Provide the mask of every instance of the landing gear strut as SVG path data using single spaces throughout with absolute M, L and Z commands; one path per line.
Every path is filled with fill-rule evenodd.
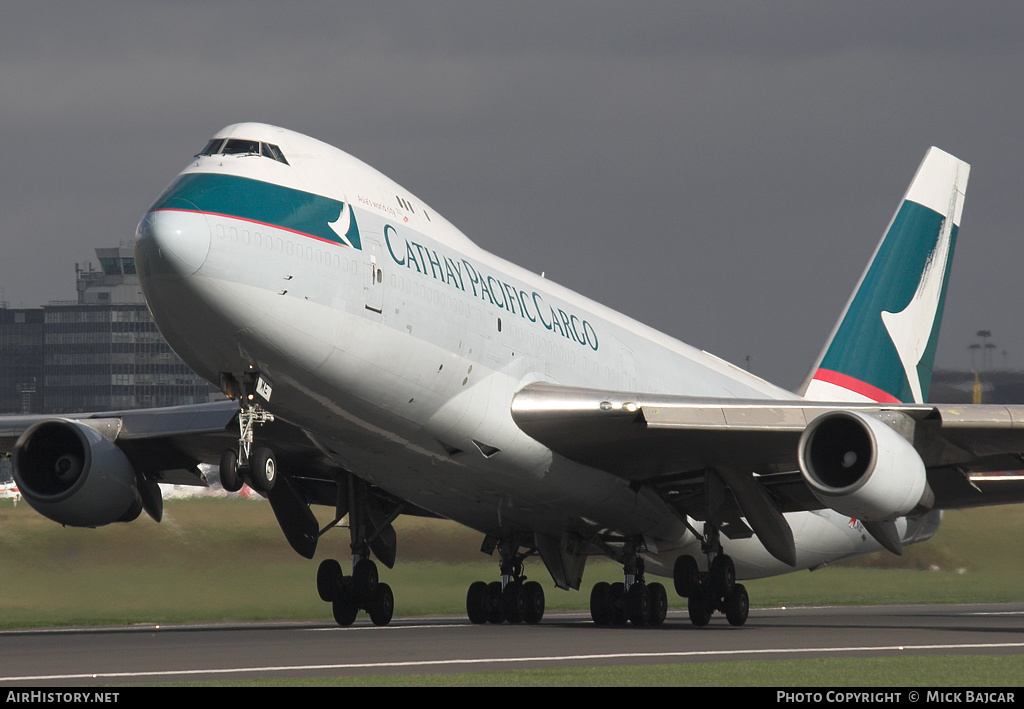
M 528 581 L 523 568 L 523 561 L 528 554 L 521 554 L 513 543 L 502 543 L 499 549 L 502 580 L 489 583 L 481 581 L 474 582 L 468 589 L 466 605 L 468 618 L 473 624 L 499 624 L 503 622 L 535 624 L 541 621 L 545 608 L 545 598 L 543 589 L 537 581 Z

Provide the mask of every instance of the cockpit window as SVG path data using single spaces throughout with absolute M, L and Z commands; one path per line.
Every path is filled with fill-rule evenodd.
M 196 157 L 220 154 L 233 155 L 254 155 L 266 157 L 289 166 L 289 164 L 279 147 L 273 144 L 253 140 L 230 138 L 214 138 L 208 142 L 201 152 L 196 155 Z
M 221 152 L 224 154 L 260 154 L 259 141 L 238 139 L 228 139 Z
M 266 157 L 269 157 L 288 166 L 289 163 L 285 158 L 279 147 L 273 144 L 265 143 L 261 143 L 261 154 Z
M 210 140 L 200 153 L 199 152 L 196 157 L 201 156 L 217 154 L 220 150 L 225 142 L 223 138 L 215 138 Z

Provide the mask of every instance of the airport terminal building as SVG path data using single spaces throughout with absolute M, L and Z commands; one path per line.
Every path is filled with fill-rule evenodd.
M 143 299 L 135 269 L 132 246 L 95 249 L 101 269 L 76 267 L 77 301 L 49 303 L 39 308 L 21 309 L 0 308 L 0 414 L 49 414 L 165 406 L 203 402 L 221 396 L 215 388 L 191 372 L 171 350 L 157 330 Z

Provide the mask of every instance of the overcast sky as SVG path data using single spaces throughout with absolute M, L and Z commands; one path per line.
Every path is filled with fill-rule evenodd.
M 972 164 L 937 365 L 969 368 L 977 330 L 991 329 L 999 363 L 1024 369 L 1021 127 L 1024 123 L 1024 3 L 1014 2 L 535 2 L 175 2 L 99 0 L 78 3 L 4 0 L 0 36 L 0 297 L 14 308 L 74 297 L 74 264 L 95 261 L 94 248 L 130 240 L 141 214 L 215 131 L 230 123 L 255 119 L 291 128 L 338 146 L 394 178 L 486 248 L 686 341 L 751 369 L 784 386 L 795 387 L 817 354 L 927 148 L 935 144 Z

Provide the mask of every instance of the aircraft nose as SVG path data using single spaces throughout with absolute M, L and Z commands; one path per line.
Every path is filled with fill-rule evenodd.
M 197 212 L 174 210 L 158 210 L 146 214 L 138 226 L 136 234 L 136 261 L 140 276 L 149 276 L 170 280 L 182 280 L 194 274 L 204 263 L 209 252 L 211 239 L 211 229 L 204 215 Z

